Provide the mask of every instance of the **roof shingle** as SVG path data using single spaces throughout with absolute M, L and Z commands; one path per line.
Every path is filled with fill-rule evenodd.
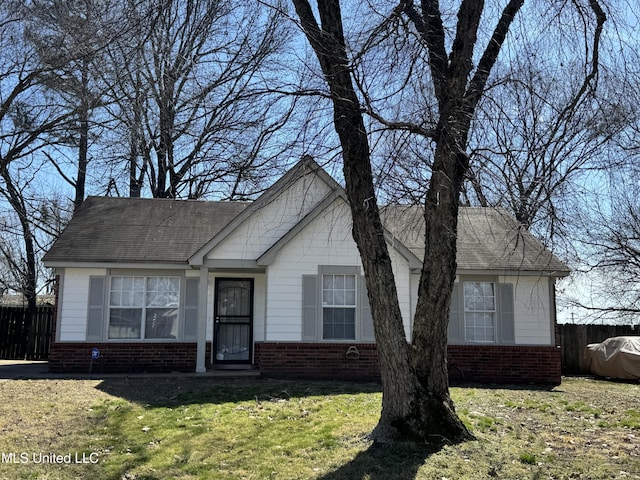
M 557 258 L 513 217 L 505 209 L 473 207 L 460 207 L 458 219 L 457 254 L 457 270 L 539 272 L 553 272 L 560 276 L 568 274 L 570 269 Z M 422 207 L 394 205 L 382 208 L 383 222 L 386 228 L 420 259 L 424 257 L 424 244 L 425 226 Z
M 250 202 L 222 202 L 160 199 L 89 197 L 75 214 L 72 220 L 44 258 L 44 262 L 85 262 L 186 263 L 193 252 L 202 246 L 250 204 Z
M 60 237 L 44 258 L 45 262 L 53 264 L 62 262 L 85 263 L 135 263 L 186 264 L 191 256 L 202 247 L 252 203 L 179 200 L 97 197 L 89 197 L 75 215 Z M 506 210 L 490 208 L 463 208 L 459 209 L 457 251 L 458 270 L 486 271 L 551 272 L 559 276 L 569 274 L 569 269 L 513 218 Z M 392 205 L 381 208 L 383 222 L 391 234 L 399 240 L 420 260 L 424 254 L 424 220 L 421 207 Z

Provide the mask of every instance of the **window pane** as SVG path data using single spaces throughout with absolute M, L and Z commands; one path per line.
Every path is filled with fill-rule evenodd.
M 345 299 L 345 305 L 352 305 L 352 306 L 356 304 L 355 295 L 355 290 L 348 290 L 346 291 L 345 292 L 345 296 L 344 301 Z
M 136 292 L 144 292 L 145 286 L 145 278 L 143 277 L 134 277 L 134 281 L 133 290 Z
M 112 308 L 110 311 L 109 327 L 108 338 L 113 339 L 136 339 L 140 338 L 140 334 L 142 314 L 142 309 L 130 309 Z
M 111 290 L 114 291 L 121 291 L 122 289 L 123 280 L 122 277 L 112 277 L 111 282 Z
M 151 308 L 146 309 L 145 338 L 177 338 L 177 309 L 173 308 L 169 309 Z
M 333 309 L 324 309 L 323 314 L 323 339 L 332 339 L 336 338 L 334 330 L 333 313 Z
M 334 304 L 333 297 L 333 291 L 331 290 L 323 290 L 323 305 L 332 305 Z
M 132 305 L 137 306 L 143 306 L 144 304 L 144 292 L 142 291 L 134 291 L 132 297 Z
M 495 296 L 495 284 L 491 282 L 464 282 L 465 335 L 466 341 L 475 342 L 492 343 L 496 341 L 495 331 L 496 319 Z
M 111 281 L 109 301 L 111 307 L 140 307 L 138 308 L 111 308 L 109 315 L 109 327 L 108 338 L 117 339 L 140 339 L 142 334 L 142 319 L 145 318 L 145 338 L 177 338 L 178 327 L 177 323 L 180 289 L 180 277 L 158 276 L 147 277 L 141 276 L 112 276 Z M 143 308 L 146 306 L 156 308 Z
M 249 317 L 251 308 L 250 282 L 246 280 L 239 280 L 235 281 L 229 280 L 220 280 L 217 287 L 217 293 L 216 306 L 218 315 L 223 316 Z
M 345 287 L 346 289 L 355 290 L 356 286 L 356 276 L 354 275 L 346 275 L 345 278 Z
M 143 306 L 144 292 L 144 277 L 135 277 L 115 276 L 111 278 L 110 299 L 110 305 L 115 306 Z
M 323 339 L 332 340 L 338 340 L 347 339 L 351 340 L 355 339 L 355 308 L 323 308 Z
M 117 306 L 121 306 L 122 304 L 121 296 L 121 292 L 117 291 L 113 291 L 111 292 L 110 293 L 110 305 Z
M 175 277 L 149 277 L 147 280 L 146 306 L 173 307 L 177 307 L 179 296 L 179 280 Z
M 132 291 L 133 289 L 133 277 L 122 277 L 122 290 L 125 291 Z
M 322 293 L 323 297 L 323 305 L 330 306 L 340 306 L 345 305 L 356 306 L 356 275 L 323 275 L 323 289 Z

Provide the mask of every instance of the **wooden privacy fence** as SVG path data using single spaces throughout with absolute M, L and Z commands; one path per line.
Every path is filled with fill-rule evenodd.
M 13 359 L 44 360 L 48 359 L 49 347 L 51 338 L 55 307 L 51 306 L 38 306 L 33 322 L 31 335 L 28 328 L 28 311 L 27 307 L 0 306 L 0 359 Z
M 588 344 L 601 342 L 610 337 L 623 336 L 640 336 L 640 327 L 627 325 L 608 325 L 558 324 L 558 334 L 561 347 L 562 360 L 562 373 L 566 375 L 582 375 L 591 373 L 586 365 L 585 349 Z

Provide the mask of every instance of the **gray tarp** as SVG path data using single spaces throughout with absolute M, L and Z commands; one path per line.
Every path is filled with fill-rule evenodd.
M 640 337 L 623 336 L 610 338 L 601 343 L 587 345 L 586 349 L 587 365 L 593 374 L 598 376 L 622 379 L 640 379 Z

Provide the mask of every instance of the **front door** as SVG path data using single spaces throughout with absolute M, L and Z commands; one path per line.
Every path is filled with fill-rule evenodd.
M 253 292 L 253 279 L 223 278 L 217 278 L 215 284 L 214 335 L 214 363 L 219 365 L 232 364 L 250 364 L 252 357 Z

